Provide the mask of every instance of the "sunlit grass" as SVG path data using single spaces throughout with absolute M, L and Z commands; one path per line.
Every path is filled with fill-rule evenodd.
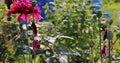
M 103 9 L 106 10 L 107 10 L 112 14 L 113 24 L 114 25 L 119 25 L 118 22 L 117 12 L 120 11 L 120 3 L 110 3 L 112 4 L 108 4 L 104 5 Z

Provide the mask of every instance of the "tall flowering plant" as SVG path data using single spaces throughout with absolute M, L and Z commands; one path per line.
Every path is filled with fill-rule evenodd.
M 20 14 L 17 19 L 18 23 L 19 21 L 21 25 L 22 24 L 23 29 L 27 30 L 25 29 L 27 29 L 26 25 L 30 20 L 32 18 L 37 20 L 37 21 L 41 20 L 40 9 L 35 3 L 36 2 L 32 2 L 31 0 L 13 0 L 13 6 L 9 9 L 8 14 L 9 17 L 11 14 L 16 14 L 16 13 Z M 32 53 L 34 56 L 34 48 L 39 48 L 40 46 L 40 42 L 36 40 L 37 41 L 33 40 L 32 43 L 31 47 L 32 45 Z M 33 31 L 34 34 L 33 35 L 34 39 L 37 35 L 37 31 L 36 24 L 33 22 L 32 21 L 31 27 Z M 26 38 L 25 35 L 25 31 L 21 31 L 20 37 L 21 36 L 25 37 L 23 38 L 22 37 L 20 38 L 22 43 L 23 40 L 23 42 L 27 42 L 26 41 L 28 38 L 29 37 Z M 25 40 L 23 39 L 25 38 L 27 39 Z

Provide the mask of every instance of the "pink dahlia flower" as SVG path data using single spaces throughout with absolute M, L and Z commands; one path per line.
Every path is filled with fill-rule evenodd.
M 32 6 L 32 2 L 29 1 L 31 0 L 14 0 L 13 2 L 13 6 L 11 8 L 8 12 L 8 15 L 19 13 L 20 13 L 20 14 L 17 19 L 20 23 L 21 19 L 24 19 L 25 21 L 29 21 L 31 16 L 34 16 L 35 19 L 39 21 L 41 18 L 40 11 L 39 7 L 35 6 L 35 7 Z M 33 11 L 34 11 L 34 12 L 33 13 Z

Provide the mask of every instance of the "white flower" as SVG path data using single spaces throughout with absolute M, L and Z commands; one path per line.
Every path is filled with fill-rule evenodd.
M 33 40 L 37 40 L 40 41 L 42 39 L 38 36 L 37 36 L 33 38 L 35 39 Z
M 33 50 L 33 47 L 28 47 L 32 50 Z
M 23 30 L 27 30 L 27 28 L 26 24 L 23 24 L 22 26 Z
M 66 55 L 60 55 L 60 59 L 59 57 L 60 63 L 68 63 L 68 56 Z
M 49 41 L 47 42 L 51 42 L 49 43 L 54 44 L 57 38 L 51 37 L 44 38 Z
M 33 35 L 33 31 L 32 30 L 28 30 L 30 31 L 27 31 L 28 35 Z

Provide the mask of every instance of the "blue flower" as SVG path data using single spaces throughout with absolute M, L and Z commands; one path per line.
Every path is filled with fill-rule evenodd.
M 44 11 L 47 9 L 40 7 L 40 11 L 41 9 L 40 14 L 42 17 L 40 21 L 48 21 L 48 20 Z
M 112 15 L 110 14 L 108 10 L 105 10 L 104 13 L 105 16 L 109 18 L 111 18 Z
M 92 14 L 97 14 L 97 12 L 95 11 L 93 11 Z
M 38 6 L 42 7 L 43 6 L 46 4 L 47 0 L 37 0 L 37 2 Z
M 111 18 L 112 15 L 110 14 L 105 14 L 105 16 L 108 16 L 106 17 Z
M 54 3 L 52 2 L 50 2 L 48 3 L 49 9 L 51 12 L 52 12 L 56 11 L 52 8 L 54 7 Z
M 20 19 L 22 20 L 20 21 L 22 25 L 27 23 L 26 22 L 24 19 Z
M 92 5 L 92 9 L 99 10 L 101 9 L 101 6 L 97 5 L 94 5 L 93 7 Z
M 93 3 L 101 3 L 101 0 L 93 0 Z
M 92 9 L 99 10 L 100 10 L 103 5 L 101 1 L 102 0 L 93 0 L 93 4 Z
M 49 9 L 52 13 L 53 12 L 56 10 L 53 9 L 54 5 L 54 3 L 53 5 L 54 0 L 37 0 L 37 4 L 40 8 L 41 12 L 40 13 L 42 17 L 43 18 L 39 21 L 48 21 L 47 16 L 46 18 L 45 10 L 47 10 L 43 7 L 47 4 L 45 3 L 48 3 Z

